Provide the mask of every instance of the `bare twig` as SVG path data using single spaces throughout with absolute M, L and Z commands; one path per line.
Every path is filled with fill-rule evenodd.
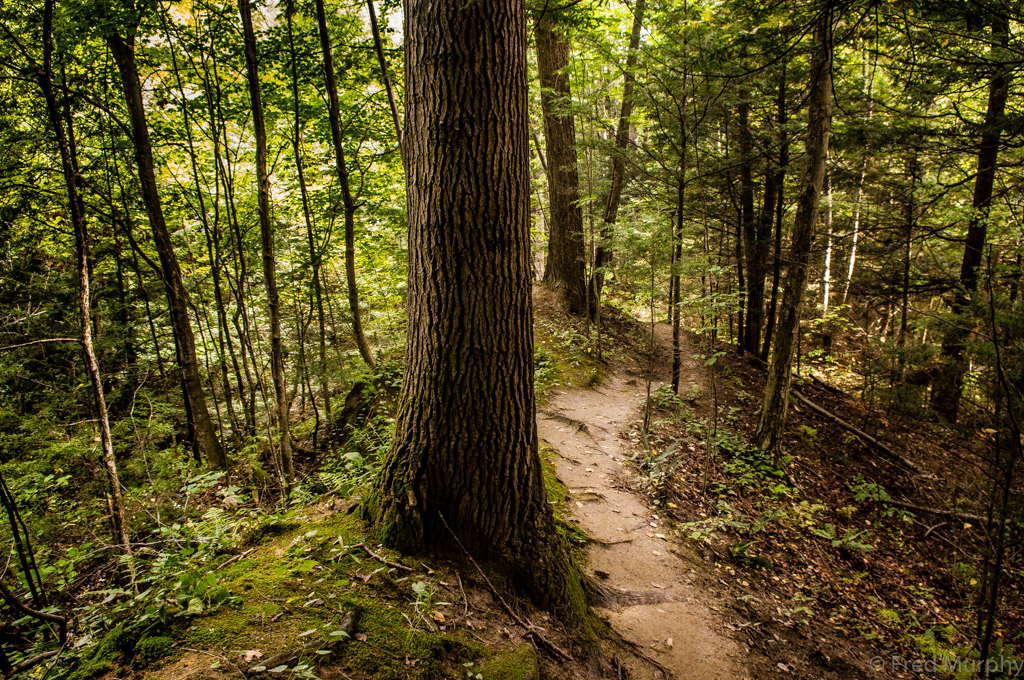
M 214 571 L 217 571 L 235 562 L 243 559 L 255 550 L 255 547 L 245 552 L 230 558 L 214 568 Z
M 364 543 L 361 542 L 351 547 L 360 548 L 372 558 L 381 563 L 389 567 L 397 569 L 401 571 L 409 572 L 413 572 L 414 569 L 405 565 L 390 561 L 375 553 Z

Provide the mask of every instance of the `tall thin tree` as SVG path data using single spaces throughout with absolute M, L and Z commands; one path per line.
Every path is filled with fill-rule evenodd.
M 534 11 L 534 25 L 547 157 L 550 210 L 548 256 L 544 279 L 545 283 L 558 293 L 570 313 L 579 314 L 587 311 L 587 292 L 585 278 L 586 262 L 574 114 L 568 109 L 571 102 L 571 89 L 568 71 L 570 64 L 570 43 L 558 21 L 560 16 L 555 10 L 545 8 Z
M 779 320 L 754 442 L 758 449 L 774 453 L 778 451 L 788 408 L 792 360 L 802 312 L 808 276 L 808 262 L 825 174 L 831 127 L 832 105 L 832 34 L 833 8 L 830 0 L 820 9 L 814 25 L 814 44 L 810 63 L 806 143 L 806 165 L 802 176 L 792 237 Z
M 131 125 L 133 147 L 142 196 L 160 263 L 160 270 L 164 285 L 178 349 L 178 361 L 185 390 L 187 404 L 196 436 L 211 468 L 221 468 L 227 466 L 227 458 L 210 417 L 200 373 L 186 290 L 172 239 L 164 215 L 157 182 L 153 153 L 135 50 L 138 17 L 134 16 L 128 26 L 123 26 L 124 35 L 110 28 L 105 34 L 106 42 L 117 66 Z
M 258 188 L 258 210 L 260 226 L 263 270 L 268 305 L 271 339 L 271 368 L 275 397 L 275 416 L 279 437 L 278 453 L 284 479 L 286 493 L 290 493 L 294 473 L 289 430 L 289 400 L 285 381 L 280 314 L 280 300 L 276 276 L 275 238 L 270 205 L 270 182 L 267 164 L 267 138 L 259 74 L 259 56 L 249 0 L 237 0 L 242 22 L 247 79 L 256 145 L 256 169 Z
M 329 29 L 328 28 L 324 0 L 316 0 L 317 25 L 319 34 L 329 109 L 329 121 L 337 174 L 342 195 L 345 230 L 345 271 L 353 333 L 360 355 L 368 366 L 375 367 L 375 361 L 364 332 L 361 316 L 355 265 L 355 246 L 354 242 L 355 220 L 355 205 L 349 181 L 349 171 L 344 152 L 344 140 L 341 133 L 340 108 Z

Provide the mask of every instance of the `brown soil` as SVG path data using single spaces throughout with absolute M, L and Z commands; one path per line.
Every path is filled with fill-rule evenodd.
M 694 582 L 700 559 L 678 542 L 664 520 L 632 489 L 628 461 L 636 450 L 620 436 L 646 397 L 644 382 L 620 373 L 605 380 L 599 388 L 557 394 L 538 418 L 539 435 L 558 452 L 554 462 L 558 476 L 569 491 L 569 514 L 594 541 L 588 552 L 591 572 L 606 590 L 605 600 L 597 610 L 616 632 L 663 667 L 638 659 L 625 663 L 633 678 L 663 677 L 667 670 L 677 679 L 732 680 L 744 677 L 741 646 L 728 635 L 722 617 L 715 613 L 726 605 L 706 596 Z

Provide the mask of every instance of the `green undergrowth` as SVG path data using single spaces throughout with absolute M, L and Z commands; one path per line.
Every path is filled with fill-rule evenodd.
M 595 353 L 594 339 L 588 336 L 585 328 L 576 328 L 573 324 L 558 323 L 539 314 L 535 319 L 534 330 L 535 347 L 534 352 L 535 390 L 538 403 L 544 403 L 551 390 L 598 386 L 604 378 Z
M 342 640 L 331 646 L 332 653 L 313 653 L 272 674 L 267 668 L 267 677 L 312 678 L 337 676 L 338 670 L 352 678 L 442 678 L 469 677 L 498 680 L 534 677 L 535 661 L 530 648 L 504 641 L 486 646 L 459 627 L 443 626 L 447 603 L 440 601 L 441 584 L 447 576 L 415 564 L 416 572 L 404 572 L 381 563 L 363 551 L 364 527 L 355 517 L 331 511 L 323 504 L 292 511 L 287 518 L 253 527 L 239 543 L 235 555 L 219 555 L 204 568 L 209 582 L 222 594 L 222 603 L 162 617 L 153 615 L 152 605 L 127 608 L 122 620 L 92 645 L 67 677 L 76 680 L 115 676 L 133 678 L 218 678 L 255 665 L 279 653 L 299 648 L 314 640 Z M 346 612 L 355 612 L 355 623 L 349 635 L 339 630 Z M 176 674 L 192 656 L 189 674 Z M 402 557 L 388 553 L 385 559 L 398 563 Z M 167 593 L 184 588 L 180 580 Z

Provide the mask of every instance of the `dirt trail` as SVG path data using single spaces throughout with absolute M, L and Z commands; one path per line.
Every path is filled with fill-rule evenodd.
M 644 380 L 621 373 L 606 378 L 600 388 L 565 392 L 554 397 L 538 414 L 539 435 L 560 454 L 553 460 L 558 476 L 570 491 L 569 510 L 586 534 L 602 542 L 590 545 L 590 568 L 597 581 L 613 594 L 598 612 L 622 636 L 679 680 L 740 680 L 746 677 L 743 646 L 730 637 L 717 613 L 725 607 L 703 594 L 695 584 L 697 558 L 675 538 L 657 510 L 652 510 L 641 496 L 630 490 L 632 470 L 626 463 L 637 447 L 621 435 L 643 404 L 647 389 Z M 637 661 L 625 661 L 632 678 L 666 677 L 654 664 Z

